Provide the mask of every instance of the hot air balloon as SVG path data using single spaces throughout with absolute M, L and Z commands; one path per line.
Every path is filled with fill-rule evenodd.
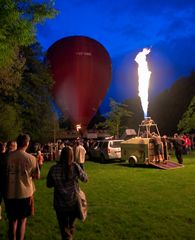
M 55 102 L 62 112 L 66 115 L 68 114 L 73 124 L 81 124 L 85 128 L 97 111 L 109 87 L 111 80 L 111 73 L 112 69 L 110 56 L 105 48 L 97 41 L 88 37 L 82 36 L 72 36 L 70 37 L 63 38 L 54 43 L 48 50 L 47 55 L 47 59 L 54 81 L 53 94 Z

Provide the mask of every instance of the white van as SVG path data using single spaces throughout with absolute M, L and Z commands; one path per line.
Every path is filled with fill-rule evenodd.
M 121 148 L 120 143 L 125 140 L 99 140 L 101 141 L 94 142 L 94 143 L 90 149 L 89 152 L 90 158 L 94 159 L 92 158 L 101 159 L 99 160 L 103 163 L 107 161 L 107 160 L 116 159 L 121 159 Z

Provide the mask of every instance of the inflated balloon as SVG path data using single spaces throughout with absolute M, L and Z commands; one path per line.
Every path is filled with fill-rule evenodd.
M 73 36 L 64 38 L 54 43 L 48 50 L 47 55 L 47 59 L 51 69 L 55 83 L 54 84 L 53 93 L 55 102 L 64 114 L 68 113 L 71 119 L 74 124 L 80 124 L 86 127 L 91 119 L 95 114 L 103 99 L 109 87 L 111 79 L 111 60 L 109 55 L 105 48 L 97 41 L 88 37 L 80 36 Z

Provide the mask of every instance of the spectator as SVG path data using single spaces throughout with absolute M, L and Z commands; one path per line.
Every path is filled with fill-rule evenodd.
M 163 146 L 163 162 L 166 163 L 167 163 L 166 160 L 169 160 L 168 147 L 168 143 L 166 134 L 165 136 L 164 134 L 162 138 L 161 138 Z
M 169 139 L 173 144 L 173 146 L 175 151 L 175 155 L 178 161 L 178 163 L 183 164 L 183 159 L 182 155 L 183 151 L 184 141 L 177 133 L 173 135 L 175 136 L 174 137 L 173 139 Z
M 75 161 L 80 165 L 83 170 L 84 168 L 85 159 L 86 151 L 84 147 L 83 148 L 83 143 L 81 141 L 77 141 L 75 151 Z
M 1 145 L 0 148 L 1 153 L 0 158 L 0 172 L 1 170 L 0 177 L 0 205 L 2 201 L 2 200 L 5 196 L 6 180 L 6 159 L 9 153 L 10 152 L 15 151 L 17 149 L 17 145 L 16 141 L 8 141 L 6 145 L 6 143 L 0 144 Z M 0 208 L 0 220 L 2 219 L 1 212 L 1 205 Z
M 38 150 L 37 153 L 37 159 L 40 172 L 44 161 L 44 160 L 41 150 Z
M 17 148 L 17 142 L 15 141 L 8 141 L 6 147 L 6 153 L 8 153 L 16 150 Z
M 74 162 L 73 149 L 69 146 L 65 146 L 62 150 L 60 157 L 60 161 L 50 169 L 47 178 L 47 187 L 54 187 L 54 207 L 58 221 L 59 226 L 61 233 L 62 240 L 73 240 L 73 235 L 75 228 L 74 223 L 79 214 L 78 209 L 78 201 L 76 191 L 77 186 L 78 188 L 78 178 L 82 181 L 86 182 L 88 179 L 86 174 L 77 163 Z
M 4 181 L 5 183 L 4 175 L 5 173 L 4 168 L 5 158 L 6 144 L 2 142 L 0 142 L 0 221 L 2 218 L 2 212 L 1 203 L 3 199 L 4 193 L 4 185 L 5 187 Z
M 183 136 L 184 142 L 184 154 L 189 154 L 189 153 L 191 149 L 191 141 L 189 137 L 185 135 Z
M 23 240 L 25 235 L 26 222 L 28 216 L 33 215 L 34 211 L 34 201 L 33 197 L 35 190 L 33 179 L 38 179 L 40 176 L 38 165 L 36 159 L 33 155 L 27 153 L 26 150 L 29 145 L 30 137 L 24 134 L 20 134 L 17 139 L 17 150 L 9 153 L 9 154 L 6 160 L 7 170 L 6 182 L 5 203 L 6 211 L 9 222 L 9 228 L 8 230 L 9 240 L 14 240 L 16 239 Z

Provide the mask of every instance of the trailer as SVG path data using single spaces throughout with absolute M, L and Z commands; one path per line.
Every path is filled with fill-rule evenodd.
M 158 168 L 165 169 L 180 168 L 184 165 L 174 162 L 170 161 L 170 156 L 168 150 L 167 142 L 165 137 L 161 137 L 157 124 L 149 117 L 144 119 L 139 126 L 138 133 L 136 137 L 129 139 L 125 141 L 121 142 L 121 159 L 128 162 L 129 166 L 142 165 L 150 165 Z

